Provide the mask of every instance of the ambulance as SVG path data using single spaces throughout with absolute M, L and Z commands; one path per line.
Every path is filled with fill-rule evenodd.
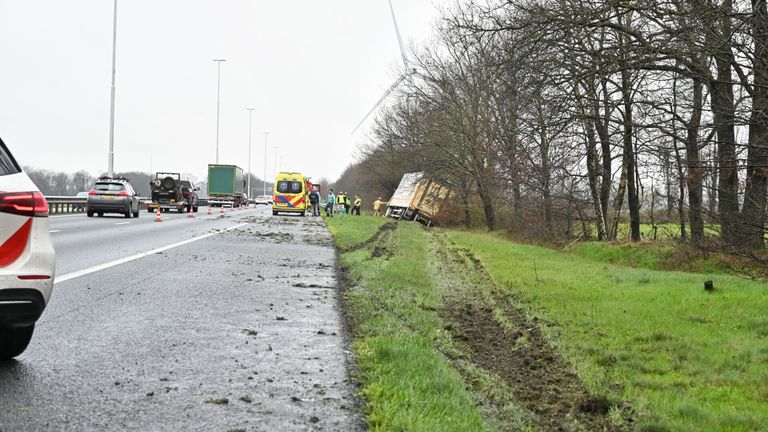
M 274 184 L 272 208 L 272 214 L 276 215 L 279 213 L 299 213 L 302 217 L 309 209 L 308 193 L 310 192 L 309 185 L 309 179 L 300 173 L 292 172 L 281 172 L 277 174 Z

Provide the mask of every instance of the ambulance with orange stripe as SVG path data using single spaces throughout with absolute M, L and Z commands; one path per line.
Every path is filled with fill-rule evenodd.
M 274 185 L 273 195 L 272 212 L 274 216 L 280 213 L 299 213 L 302 217 L 309 209 L 308 194 L 310 190 L 308 178 L 300 173 L 292 172 L 281 172 L 277 174 Z

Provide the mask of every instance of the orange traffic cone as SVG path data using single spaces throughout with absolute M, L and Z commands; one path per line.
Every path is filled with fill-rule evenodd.
M 224 213 L 224 208 L 223 203 L 220 208 L 220 213 Z
M 193 212 L 191 208 L 190 208 L 188 212 L 188 214 L 187 218 L 193 219 L 194 217 L 195 219 L 194 210 Z
M 212 215 L 212 208 L 209 204 L 207 214 L 210 215 Z
M 155 218 L 154 221 L 157 222 L 162 222 L 161 213 L 159 206 L 156 210 Z

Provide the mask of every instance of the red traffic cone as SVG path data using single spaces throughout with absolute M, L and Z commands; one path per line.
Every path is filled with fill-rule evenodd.
M 190 208 L 188 212 L 188 214 L 187 218 L 194 219 L 195 217 L 194 213 L 191 208 Z
M 212 215 L 212 208 L 209 204 L 207 214 L 210 215 Z
M 224 209 L 224 205 L 222 204 L 220 208 L 220 213 L 224 213 L 225 212 Z
M 155 218 L 154 221 L 157 222 L 162 222 L 161 213 L 159 206 L 156 210 Z

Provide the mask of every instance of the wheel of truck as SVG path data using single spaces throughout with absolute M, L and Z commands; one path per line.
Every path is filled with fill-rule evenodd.
M 8 360 L 21 354 L 27 347 L 31 339 L 34 329 L 34 325 L 28 327 L 0 329 L 0 361 Z
M 133 217 L 136 218 L 138 218 L 140 213 L 138 206 L 136 210 L 133 214 Z
M 175 181 L 173 177 L 169 176 L 163 178 L 161 182 L 162 187 L 165 189 L 173 189 L 175 185 Z
M 304 217 L 305 216 L 305 212 L 303 211 L 300 213 L 301 217 Z
M 97 212 L 97 213 L 99 217 L 103 217 L 104 213 L 105 212 Z
M 197 213 L 198 211 L 198 207 L 193 207 L 193 212 Z
M 178 213 L 181 213 L 179 214 L 183 213 L 184 209 L 185 208 L 182 207 L 178 208 Z
M 128 209 L 123 213 L 124 217 L 127 218 L 131 218 L 132 214 L 132 210 L 129 205 Z
M 93 211 L 89 210 L 87 210 L 86 215 L 87 213 L 87 217 L 93 217 L 94 213 Z
M 273 210 L 272 213 L 273 216 L 277 215 L 279 213 L 275 210 Z
M 152 213 L 153 211 L 154 210 L 150 207 L 147 207 L 147 211 L 148 213 Z

